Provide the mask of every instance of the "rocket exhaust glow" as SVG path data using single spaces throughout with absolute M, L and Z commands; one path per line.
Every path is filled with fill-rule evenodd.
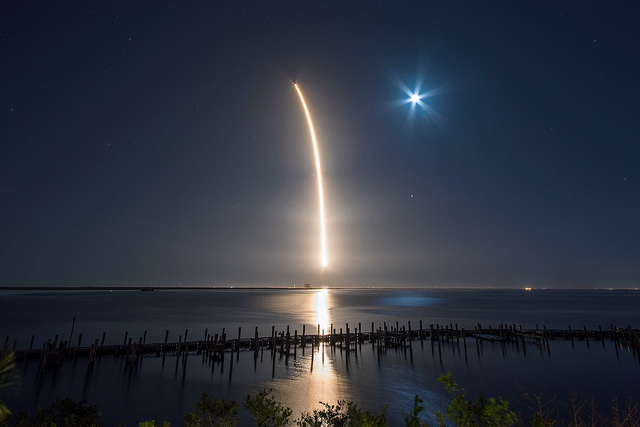
M 321 254 L 322 266 L 324 269 L 327 265 L 326 234 L 325 231 L 325 220 L 324 207 L 323 188 L 319 152 L 314 130 L 310 114 L 302 94 L 296 82 L 294 85 L 297 91 L 306 115 L 311 136 L 314 153 L 317 176 L 319 198 L 320 220 L 321 242 Z

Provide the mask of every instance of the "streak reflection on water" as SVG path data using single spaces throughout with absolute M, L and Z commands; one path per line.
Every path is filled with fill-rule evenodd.
M 329 332 L 331 322 L 329 308 L 329 294 L 328 289 L 320 289 L 311 294 L 312 298 L 313 309 L 315 313 L 315 324 L 319 326 L 321 335 L 324 335 L 325 331 Z
M 336 373 L 333 360 L 328 353 L 330 348 L 322 344 L 314 349 L 310 357 L 305 357 L 298 369 L 290 375 L 286 382 L 280 382 L 276 392 L 282 399 L 293 403 L 295 414 L 318 406 L 319 402 L 335 403 L 339 399 L 349 398 L 350 394 L 345 382 Z M 330 295 L 327 289 L 320 289 L 309 295 L 313 310 L 315 323 L 318 327 L 322 336 L 330 329 L 331 323 L 329 304 Z M 292 399 L 293 395 L 297 398 Z

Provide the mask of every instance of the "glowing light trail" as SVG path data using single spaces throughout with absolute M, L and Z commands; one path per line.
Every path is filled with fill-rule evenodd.
M 324 205 L 323 190 L 321 170 L 319 152 L 315 134 L 310 114 L 302 94 L 296 82 L 294 85 L 297 91 L 306 115 L 311 136 L 315 158 L 318 185 L 321 231 L 321 253 L 322 267 L 327 267 L 326 233 L 325 230 L 325 222 Z

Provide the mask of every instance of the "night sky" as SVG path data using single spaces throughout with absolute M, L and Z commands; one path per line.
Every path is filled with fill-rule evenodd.
M 34 2 L 7 0 L 0 4 L 0 286 L 76 285 L 135 286 L 286 286 L 307 284 L 332 286 L 633 287 L 640 286 L 640 3 L 633 1 L 342 1 Z M 317 134 L 324 176 L 329 266 L 321 269 L 316 175 L 309 131 L 293 81 L 305 94 Z M 423 105 L 412 106 L 404 89 L 421 92 Z

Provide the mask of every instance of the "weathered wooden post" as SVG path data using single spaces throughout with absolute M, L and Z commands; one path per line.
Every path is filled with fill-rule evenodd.
M 259 342 L 258 335 L 258 326 L 255 327 L 254 340 L 254 350 L 257 351 L 258 349 L 258 340 Z
M 313 371 L 314 356 L 315 350 L 314 341 L 311 342 L 312 347 L 311 352 L 310 370 L 310 372 L 314 372 Z
M 369 341 L 373 343 L 375 342 L 374 326 L 374 322 L 371 322 L 371 332 L 370 339 Z
M 334 332 L 335 332 L 333 327 L 333 323 L 331 323 L 329 333 L 329 343 L 332 344 L 333 342 L 333 336 Z
M 346 323 L 345 328 L 345 333 L 343 336 L 341 332 L 342 338 L 341 337 L 342 342 L 342 346 L 346 346 L 348 352 L 349 348 L 350 342 L 350 330 L 349 325 L 350 324 Z
M 598 326 L 601 342 L 604 349 L 605 346 L 604 337 L 604 334 L 602 332 L 602 328 L 599 324 Z
M 43 347 L 41 352 L 40 355 L 40 370 L 44 370 L 46 364 L 48 349 L 49 348 L 48 344 L 50 341 L 49 339 L 48 341 L 43 343 Z
M 586 325 L 583 325 L 583 328 L 586 341 L 587 346 L 589 347 L 589 339 L 587 331 L 587 329 Z
M 354 346 L 354 351 L 356 355 L 356 359 L 357 357 L 357 352 L 359 340 L 359 330 L 357 327 L 354 332 L 355 339 Z
M 615 343 L 617 340 L 617 335 L 615 326 L 612 324 L 610 324 L 610 330 L 612 341 L 613 339 Z
M 142 362 L 143 346 L 143 338 L 139 336 L 138 342 L 133 344 L 133 356 L 134 356 L 132 361 L 136 363 L 139 367 L 140 366 Z
M 90 370 L 93 366 L 94 359 L 95 355 L 94 345 L 93 344 L 90 346 L 89 353 L 89 358 L 88 363 L 87 370 Z
M 275 326 L 272 325 L 271 342 L 271 347 L 272 353 L 275 348 L 275 342 L 276 344 L 275 335 Z

